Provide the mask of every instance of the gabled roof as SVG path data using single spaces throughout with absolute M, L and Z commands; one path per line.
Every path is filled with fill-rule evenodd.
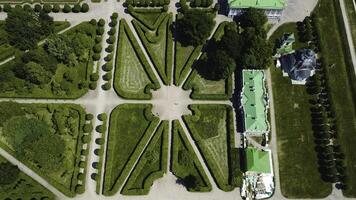
M 293 45 L 295 41 L 295 37 L 293 33 L 285 33 L 281 39 L 280 38 L 279 44 L 279 48 L 277 50 L 277 54 L 280 55 L 284 55 L 289 54 L 294 52 L 293 47 Z
M 243 70 L 242 74 L 243 76 L 243 81 L 242 98 L 241 100 L 244 112 L 244 118 L 245 130 L 248 132 L 259 132 L 263 133 L 269 130 L 269 127 L 267 119 L 267 97 L 264 79 L 265 81 L 264 72 L 261 70 Z
M 249 147 L 245 149 L 246 157 L 247 163 L 246 161 L 247 167 L 247 171 L 261 173 L 271 173 L 270 162 L 270 151 L 264 151 L 254 148 Z
M 285 0 L 228 0 L 229 7 L 232 8 L 248 8 L 253 7 L 251 8 L 266 9 L 284 9 L 286 6 Z

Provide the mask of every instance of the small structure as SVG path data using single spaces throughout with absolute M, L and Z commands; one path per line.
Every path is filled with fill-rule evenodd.
M 250 135 L 257 135 L 268 134 L 269 130 L 269 124 L 267 118 L 267 114 L 269 102 L 267 92 L 265 86 L 265 76 L 264 71 L 260 70 L 243 70 L 242 74 L 243 78 L 243 85 L 241 97 L 241 104 L 243 109 L 244 115 L 244 124 L 245 134 Z
M 245 149 L 246 163 L 246 171 L 244 175 L 244 179 L 243 184 L 241 191 L 241 195 L 247 199 L 262 199 L 271 197 L 274 191 L 273 172 L 271 150 L 259 150 L 255 148 L 249 147 Z
M 284 55 L 290 54 L 295 52 L 293 48 L 293 45 L 295 41 L 295 37 L 293 33 L 285 33 L 282 38 L 280 38 L 278 46 L 280 47 L 278 49 L 277 47 L 275 58 L 279 58 Z
M 279 67 L 283 70 L 284 74 L 284 75 L 288 75 L 292 80 L 292 84 L 300 84 L 304 85 L 309 77 L 313 76 L 315 72 L 316 62 L 316 55 L 314 51 L 309 49 L 302 49 L 297 50 L 293 53 L 282 55 L 277 61 L 277 67 Z
M 283 10 L 286 6 L 286 4 L 285 0 L 228 0 L 228 4 L 229 10 L 228 16 L 232 18 L 240 15 L 248 8 L 252 8 L 263 9 L 269 19 L 279 19 L 282 15 Z

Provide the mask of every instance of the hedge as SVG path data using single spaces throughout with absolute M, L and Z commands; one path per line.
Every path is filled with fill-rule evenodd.
M 113 65 L 112 61 L 105 63 L 102 67 L 103 71 L 108 72 L 112 70 L 113 69 Z
M 103 19 L 99 19 L 98 24 L 96 24 L 100 27 L 104 27 L 105 23 L 105 20 Z
M 87 3 L 83 3 L 81 6 L 81 12 L 85 13 L 89 11 L 89 5 Z
M 101 124 L 103 125 L 99 125 L 96 127 L 96 131 L 99 133 L 105 133 L 105 132 L 107 128 L 105 124 Z
M 85 119 L 88 121 L 92 120 L 94 118 L 93 114 L 89 113 L 85 115 Z
M 67 4 L 65 4 L 62 11 L 65 13 L 68 13 L 72 11 L 71 7 Z
M 146 59 L 144 54 L 136 40 L 133 34 L 130 30 L 128 26 L 126 21 L 123 19 L 120 20 L 119 36 L 125 34 L 126 34 L 129 40 L 133 46 L 134 51 L 135 50 L 138 57 L 143 66 L 145 71 L 149 78 L 151 82 L 151 83 L 146 86 L 145 91 L 145 95 L 140 95 L 128 93 L 126 91 L 122 90 L 118 81 L 118 77 L 119 75 L 117 72 L 119 66 L 116 66 L 115 72 L 114 83 L 114 88 L 117 94 L 121 97 L 127 99 L 151 99 L 152 97 L 152 93 L 151 95 L 150 89 L 159 89 L 160 85 L 155 75 L 151 69 L 150 70 L 150 65 Z M 124 51 L 125 47 L 121 45 L 120 44 L 116 53 L 117 54 L 116 59 L 116 65 L 119 60 L 124 59 L 121 56 L 120 51 Z
M 169 5 L 170 1 L 171 0 L 126 0 L 125 3 L 126 6 L 141 7 L 160 7 L 165 5 Z
M 103 80 L 108 81 L 110 81 L 112 78 L 112 73 L 111 72 L 107 72 L 104 76 L 103 74 Z
M 106 113 L 102 113 L 98 115 L 98 119 L 101 121 L 106 121 L 107 119 L 107 114 Z
M 148 127 L 143 134 L 132 153 L 128 158 L 125 165 L 122 170 L 122 171 L 118 173 L 119 177 L 117 177 L 116 182 L 111 186 L 107 181 L 107 177 L 113 178 L 112 171 L 106 169 L 113 169 L 114 167 L 112 162 L 106 162 L 105 171 L 104 183 L 104 187 L 103 194 L 106 196 L 111 196 L 118 192 L 118 191 L 124 182 L 127 176 L 129 175 L 132 168 L 136 161 L 139 157 L 143 151 L 150 138 L 152 137 L 153 133 L 157 126 L 160 120 L 156 117 L 153 117 L 153 113 L 150 113 L 149 116 L 144 116 L 147 117 L 152 118 L 149 123 Z M 116 119 L 115 111 L 121 109 L 128 109 L 137 107 L 140 108 L 144 108 L 144 112 L 151 111 L 153 105 L 143 104 L 122 104 L 114 109 L 111 114 L 111 118 L 109 128 L 110 126 L 109 134 L 109 138 L 107 146 L 108 148 L 108 154 L 115 152 L 110 152 L 110 148 L 114 147 L 116 142 L 113 137 L 114 131 L 113 133 L 115 123 L 117 123 Z
M 93 129 L 93 127 L 91 123 L 87 124 L 85 124 L 83 128 L 83 131 L 86 133 L 91 133 Z
M 104 122 L 103 123 L 101 126 L 105 126 L 105 130 L 103 133 L 102 131 L 102 136 L 101 138 L 97 138 L 95 142 L 99 145 L 101 146 L 101 150 L 98 152 L 99 160 L 97 166 L 96 166 L 98 170 L 96 177 L 95 177 L 97 182 L 96 185 L 96 193 L 99 194 L 100 194 L 101 183 L 102 171 L 101 173 L 103 166 L 103 159 L 104 155 L 103 155 L 105 146 L 104 148 L 103 144 L 105 143 L 105 137 L 107 123 L 107 117 L 106 113 L 102 113 L 98 115 L 98 119 Z
M 98 73 L 94 73 L 90 75 L 90 80 L 92 81 L 96 81 L 100 78 L 99 77 Z
M 154 31 L 168 14 L 166 13 L 162 13 L 163 12 L 159 9 L 135 9 L 134 11 L 130 13 L 135 19 L 143 24 L 149 29 L 152 31 Z M 158 18 L 155 22 L 154 24 L 146 23 L 142 19 L 140 15 L 140 14 L 144 14 L 147 13 L 161 13 L 159 17 Z
M 94 90 L 95 90 L 97 86 L 97 82 L 90 82 L 89 85 L 89 89 Z
M 57 4 L 54 4 L 53 8 L 52 9 L 53 12 L 56 13 L 60 12 L 61 11 L 61 7 Z
M 121 193 L 125 195 L 144 195 L 148 194 L 152 185 L 154 181 L 160 178 L 165 174 L 167 170 L 168 150 L 168 139 L 169 121 L 163 121 L 159 126 L 151 140 L 134 168 L 122 190 Z M 145 154 L 148 152 L 154 152 L 159 158 L 160 166 L 158 171 L 151 171 L 146 178 L 145 176 L 141 183 L 136 183 L 137 179 L 141 174 L 142 171 L 146 172 L 146 170 L 149 170 L 145 168 L 147 163 L 146 161 Z M 160 145 L 160 151 L 155 151 L 156 145 Z M 140 188 L 137 188 L 137 184 L 139 184 Z

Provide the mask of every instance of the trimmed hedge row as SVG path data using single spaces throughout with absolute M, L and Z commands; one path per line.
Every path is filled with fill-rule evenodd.
M 205 7 L 205 8 L 209 7 L 213 4 L 213 0 L 190 0 L 190 6 L 194 8 L 197 7 Z
M 128 93 L 125 91 L 121 89 L 120 84 L 118 78 L 121 74 L 118 74 L 118 67 L 119 69 L 118 62 L 122 59 L 122 55 L 123 54 L 119 53 L 124 51 L 125 47 L 119 44 L 118 42 L 118 48 L 116 58 L 115 76 L 114 79 L 114 88 L 118 95 L 124 98 L 129 99 L 150 99 L 152 98 L 151 89 L 159 89 L 160 85 L 152 70 L 151 71 L 150 66 L 148 62 L 145 58 L 145 56 L 141 49 L 132 32 L 131 32 L 127 23 L 124 19 L 120 19 L 119 32 L 119 42 L 124 33 L 125 34 L 126 34 L 129 40 L 137 54 L 139 59 L 142 64 L 147 75 L 151 82 L 151 83 L 147 84 L 146 88 L 145 89 L 145 95 L 140 95 Z
M 170 27 L 172 23 L 172 13 L 162 20 L 160 24 L 155 29 L 156 34 L 152 37 L 151 31 L 144 26 L 140 24 L 135 20 L 132 22 L 135 29 L 138 34 L 145 49 L 153 63 L 155 68 L 157 71 L 161 79 L 166 86 L 171 84 L 172 65 L 172 61 L 173 41 L 172 32 L 170 31 Z M 153 52 L 160 51 L 150 46 L 162 42 L 164 39 L 165 36 L 165 47 L 164 52 L 165 58 L 164 65 L 161 65 L 160 58 Z
M 144 149 L 146 145 L 152 136 L 154 131 L 158 125 L 160 119 L 152 114 L 153 113 L 147 114 L 147 113 L 151 112 L 152 108 L 152 104 L 122 104 L 114 109 L 111 114 L 110 121 L 109 140 L 107 146 L 108 146 L 108 150 L 115 145 L 116 141 L 112 138 L 112 126 L 116 119 L 116 116 L 113 116 L 118 109 L 129 109 L 137 107 L 140 108 L 144 108 L 143 114 L 148 121 L 150 121 L 148 127 L 143 134 L 136 146 L 133 152 L 130 156 L 126 162 L 124 167 L 117 178 L 115 182 L 111 187 L 110 183 L 106 179 L 107 176 L 113 179 L 113 175 L 106 169 L 111 169 L 114 167 L 112 162 L 106 162 L 105 171 L 104 187 L 103 194 L 106 196 L 111 196 L 118 192 L 118 191 L 123 184 L 126 178 L 130 173 L 130 171 L 133 167 L 136 161 L 140 156 Z
M 187 190 L 191 192 L 208 192 L 212 190 L 212 186 L 200 162 L 194 152 L 194 150 L 184 132 L 178 120 L 174 120 L 173 122 L 172 139 L 173 137 L 172 151 L 171 170 L 173 174 L 184 181 L 188 174 L 194 176 L 187 170 L 189 163 L 183 164 L 184 168 L 179 163 L 179 154 L 181 151 L 179 148 L 179 141 L 182 143 L 190 157 L 188 157 L 189 161 L 195 163 L 191 166 L 192 170 L 196 170 L 199 176 L 202 183 L 206 187 L 202 187 L 198 181 L 196 181 L 196 187 L 194 188 L 186 186 Z
M 81 12 L 84 13 L 88 12 L 90 8 L 88 4 L 87 3 L 70 5 L 66 3 L 64 6 L 62 6 L 58 4 L 53 4 L 46 3 L 42 4 L 35 4 L 34 6 L 27 4 L 19 5 L 19 4 L 14 7 L 22 7 L 26 10 L 32 9 L 37 12 L 43 11 L 46 13 L 52 13 L 50 12 L 59 13 L 57 12 L 71 13 L 69 12 L 77 13 Z M 9 12 L 9 11 L 14 8 L 9 4 L 4 4 L 3 9 L 1 9 L 1 5 L 0 7 L 0 11 L 3 10 L 5 12 Z
M 102 113 L 97 116 L 97 117 L 99 120 L 103 122 L 100 126 L 105 127 L 101 132 L 97 131 L 102 134 L 101 135 L 100 142 L 99 141 L 100 146 L 100 150 L 98 152 L 99 162 L 98 160 L 97 167 L 98 171 L 96 177 L 95 176 L 96 184 L 96 193 L 100 195 L 101 183 L 102 174 L 103 166 L 104 150 L 105 146 L 103 144 L 105 143 L 106 135 L 107 119 L 107 115 L 106 113 Z
M 152 31 L 154 31 L 160 25 L 163 20 L 168 14 L 164 12 L 163 13 L 161 9 L 135 9 L 132 11 L 130 11 L 130 13 L 135 19 L 143 24 L 149 29 Z M 161 13 L 160 15 L 154 23 L 152 24 L 146 22 L 141 18 L 141 14 L 149 14 L 152 13 Z
M 233 89 L 232 90 L 233 85 L 232 76 L 225 80 L 225 93 L 223 94 L 207 94 L 201 93 L 199 88 L 195 86 L 195 85 L 193 82 L 194 78 L 198 75 L 196 70 L 193 70 L 187 80 L 184 84 L 183 87 L 184 90 L 192 90 L 192 92 L 190 96 L 192 99 L 203 100 L 227 100 L 231 98 Z
M 171 0 L 126 0 L 125 2 L 125 6 L 142 7 L 160 7 L 165 5 L 169 5 L 170 1 Z
M 169 121 L 163 121 L 159 126 L 144 152 L 140 158 L 139 162 L 138 162 L 127 181 L 122 190 L 121 193 L 125 195 L 146 195 L 149 193 L 150 189 L 154 182 L 156 180 L 162 177 L 167 171 L 168 149 L 168 137 Z M 138 177 L 140 177 L 142 171 L 146 172 L 147 168 L 145 168 L 147 163 L 147 159 L 145 153 L 153 152 L 159 157 L 160 167 L 157 171 L 150 171 L 147 177 L 144 178 L 142 183 L 140 182 L 138 186 L 142 188 L 137 188 L 137 184 L 136 182 Z M 155 151 L 156 145 L 160 145 L 160 151 Z
M 195 129 L 191 126 L 189 126 L 190 123 L 195 122 L 200 119 L 201 113 L 198 107 L 207 107 L 217 109 L 225 109 L 228 113 L 227 117 L 230 118 L 234 115 L 229 113 L 233 112 L 231 107 L 227 105 L 207 104 L 202 104 L 198 105 L 190 105 L 189 108 L 192 112 L 194 116 L 188 115 L 183 116 L 183 119 L 192 136 L 196 143 L 198 148 L 202 155 L 215 181 L 220 189 L 224 191 L 231 191 L 235 188 L 231 183 L 232 178 L 231 171 L 231 166 L 229 166 L 229 172 L 228 183 L 220 176 L 218 176 L 220 170 L 215 161 L 212 154 L 209 153 L 209 150 L 204 143 L 204 139 L 198 133 L 199 131 Z M 229 159 L 231 152 L 231 144 L 235 139 L 230 137 L 234 135 L 234 128 L 233 119 L 227 119 L 227 144 L 228 149 L 227 153 Z

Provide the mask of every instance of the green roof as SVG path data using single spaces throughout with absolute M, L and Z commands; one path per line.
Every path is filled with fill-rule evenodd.
M 245 130 L 248 132 L 261 132 L 261 133 L 269 131 L 269 125 L 267 119 L 267 97 L 264 78 L 265 74 L 262 70 L 243 70 L 242 74 L 243 76 L 242 102 L 244 113 L 244 118 Z
M 249 8 L 249 7 L 261 9 L 284 9 L 286 5 L 285 0 L 228 0 L 229 7 L 232 8 Z
M 245 151 L 246 152 L 247 166 L 247 171 L 261 173 L 271 173 L 270 162 L 270 151 L 265 151 L 259 150 L 255 148 L 248 147 Z
M 293 44 L 295 41 L 295 37 L 293 33 L 289 34 L 290 33 L 285 33 L 283 37 L 281 38 L 281 42 L 280 46 L 277 50 L 277 54 L 284 55 L 289 54 L 294 52 L 293 45 Z

